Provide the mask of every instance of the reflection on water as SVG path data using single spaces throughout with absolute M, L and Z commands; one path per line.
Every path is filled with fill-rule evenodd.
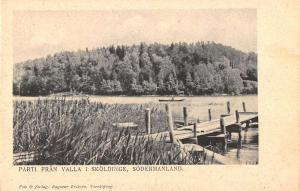
M 258 128 L 250 128 L 246 130 L 243 130 L 242 135 L 242 145 L 240 148 L 238 145 L 238 141 L 237 143 L 238 138 L 238 134 L 236 133 L 232 133 L 232 142 L 228 144 L 227 153 L 226 151 L 225 156 L 232 158 L 235 158 L 244 162 L 246 162 L 250 164 L 254 164 L 258 162 Z
M 232 132 L 231 137 L 232 138 L 227 141 L 227 148 L 224 150 L 223 144 L 221 140 L 216 139 L 212 139 L 205 136 L 202 136 L 198 137 L 198 143 L 208 149 L 216 153 L 218 153 L 230 158 L 239 160 L 244 164 L 257 164 L 258 162 L 258 142 L 259 132 L 258 134 L 259 129 L 257 128 L 247 128 L 249 129 L 244 129 L 242 132 L 242 138 L 240 144 L 238 141 L 239 138 L 237 133 Z M 183 140 L 183 144 L 188 143 L 187 140 Z

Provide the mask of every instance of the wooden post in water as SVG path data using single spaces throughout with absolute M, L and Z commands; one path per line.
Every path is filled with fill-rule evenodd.
M 167 117 L 168 121 L 168 125 L 170 133 L 170 139 L 171 143 L 174 143 L 174 135 L 173 124 L 172 113 L 171 108 L 169 104 L 166 104 Z
M 227 114 L 230 114 L 230 101 L 227 101 Z
M 220 125 L 222 134 L 224 134 L 224 138 L 222 142 L 224 143 L 222 143 L 223 145 L 223 152 L 226 152 L 227 148 L 227 144 L 226 133 L 226 128 L 225 124 L 224 119 L 222 116 L 220 120 Z
M 241 131 L 242 133 L 242 129 L 241 125 L 239 125 L 238 138 L 238 148 L 241 148 L 242 146 L 242 136 Z
M 243 107 L 243 111 L 246 112 L 246 109 L 245 102 L 242 102 Z
M 193 128 L 194 137 L 195 139 L 195 143 L 198 144 L 197 133 L 197 123 L 194 123 Z
M 238 110 L 235 111 L 236 117 L 236 123 L 239 123 L 240 118 Z
M 243 143 L 246 143 L 247 141 L 247 135 L 248 129 L 246 125 L 246 129 L 245 127 L 244 132 Z M 242 140 L 242 137 L 241 138 Z M 241 142 L 242 144 L 242 141 Z
M 197 134 L 196 125 L 197 127 L 196 123 L 194 123 L 193 128 L 194 138 L 198 137 L 197 136 Z
M 188 126 L 188 120 L 187 107 L 183 107 L 183 112 L 184 122 L 184 126 Z
M 224 119 L 222 116 L 220 119 L 220 125 L 221 131 L 224 135 L 226 133 L 226 129 L 224 121 Z
M 211 109 L 208 109 L 208 116 L 210 122 L 212 119 L 211 113 Z
M 241 124 L 238 122 L 240 122 L 240 118 L 238 110 L 235 111 L 236 115 L 236 124 L 238 127 L 238 145 L 240 148 L 241 144 L 241 138 L 242 140 L 241 129 L 242 131 Z
M 146 128 L 146 132 L 148 135 L 151 134 L 151 112 L 150 108 L 146 108 L 145 111 L 145 120 Z

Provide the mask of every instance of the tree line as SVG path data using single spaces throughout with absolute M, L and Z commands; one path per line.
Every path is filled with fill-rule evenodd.
M 257 54 L 253 52 L 246 53 L 228 46 L 213 42 L 201 42 L 192 43 L 173 43 L 168 45 L 157 43 L 150 44 L 142 43 L 136 45 L 126 46 L 122 45 L 97 48 L 90 50 L 66 51 L 45 57 L 14 64 L 14 74 L 13 91 L 14 95 L 31 96 L 46 95 L 64 92 L 68 92 L 98 95 L 177 95 L 181 94 L 188 95 L 235 94 L 257 94 Z

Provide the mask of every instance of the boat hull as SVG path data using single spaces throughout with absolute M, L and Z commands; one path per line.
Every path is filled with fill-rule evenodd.
M 167 100 L 159 99 L 159 102 L 173 102 L 184 101 L 185 99 L 169 100 Z

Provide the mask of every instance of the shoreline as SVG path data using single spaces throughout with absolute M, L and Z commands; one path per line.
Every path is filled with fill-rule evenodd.
M 79 97 L 77 98 L 84 97 L 122 97 L 144 97 L 179 97 L 183 98 L 184 97 L 237 97 L 254 96 L 258 96 L 258 94 L 250 94 L 232 95 L 223 95 L 219 94 L 221 95 L 72 95 L 68 96 L 62 95 L 52 95 L 34 96 L 26 96 L 14 95 L 11 97 L 16 98 L 21 97 L 28 98 L 51 97 L 55 98 L 56 97 L 64 97 L 68 98 Z

